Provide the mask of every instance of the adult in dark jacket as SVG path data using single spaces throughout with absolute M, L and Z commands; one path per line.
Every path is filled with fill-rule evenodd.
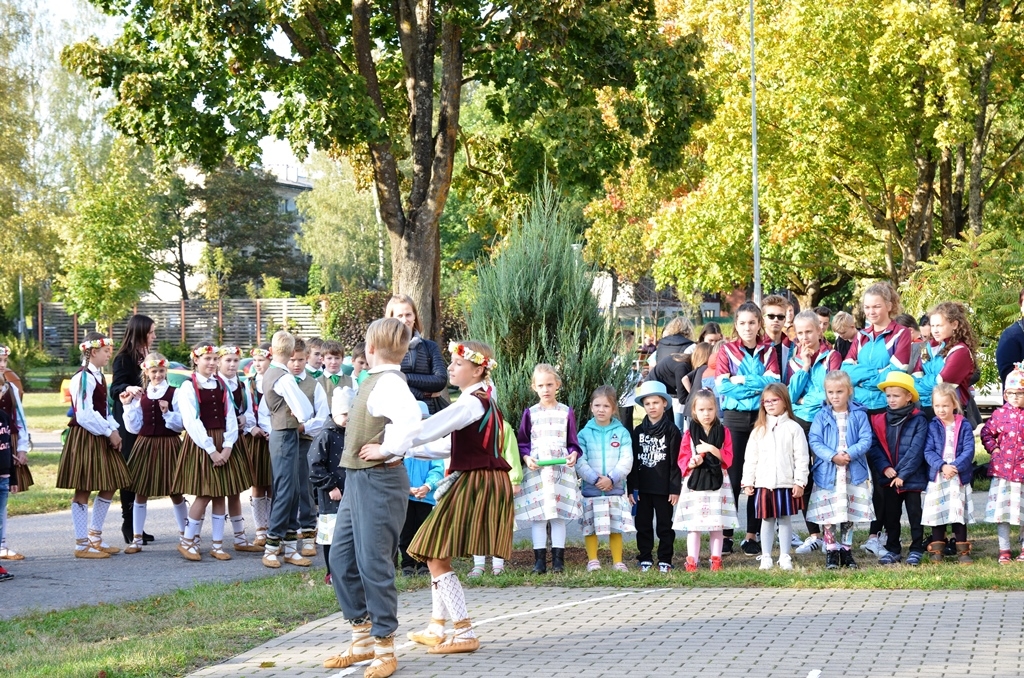
M 1024 361 L 1024 319 L 1020 319 L 1007 327 L 1001 334 L 997 346 L 995 355 L 1001 384 L 1006 382 L 1006 378 L 1013 369 L 1015 364 Z M 1019 304 L 1022 316 L 1024 316 L 1024 288 L 1019 293 Z
M 922 494 L 928 483 L 928 468 L 924 454 L 927 438 L 928 421 L 917 405 L 918 397 L 911 376 L 901 372 L 893 372 L 877 386 L 885 392 L 889 406 L 885 411 L 869 416 L 874 438 L 868 453 L 869 460 L 880 481 L 882 517 L 887 539 L 884 547 L 886 552 L 878 561 L 882 564 L 895 564 L 901 561 L 900 521 L 905 505 L 909 522 L 912 541 L 906 564 L 919 565 L 924 549 L 922 518 Z
M 393 317 L 402 321 L 413 332 L 408 351 L 401 364 L 401 372 L 406 375 L 408 385 L 415 398 L 426 403 L 431 415 L 447 406 L 448 402 L 446 395 L 448 380 L 447 366 L 437 343 L 421 336 L 422 328 L 415 304 L 409 296 L 396 293 L 389 301 L 386 308 L 385 317 Z
M 681 404 L 686 402 L 689 393 L 683 387 L 682 379 L 692 371 L 690 355 L 695 346 L 692 337 L 693 328 L 689 320 L 682 316 L 677 316 L 666 325 L 662 338 L 657 347 L 654 358 L 655 362 L 648 379 L 663 383 L 671 400 L 672 414 L 676 427 L 682 427 L 683 408 Z
M 152 346 L 156 344 L 155 322 L 152 318 L 138 313 L 129 319 L 118 352 L 113 360 L 110 393 L 113 415 L 119 427 L 119 431 L 122 441 L 121 452 L 126 462 L 129 458 L 136 436 L 128 432 L 125 426 L 123 416 L 124 407 L 119 396 L 129 388 L 142 388 L 142 371 L 140 365 Z M 133 505 L 135 501 L 135 492 L 130 488 L 120 488 L 120 495 L 122 514 L 122 533 L 127 544 L 133 542 Z M 143 533 L 144 544 L 153 541 L 152 535 Z
M 345 442 L 345 429 L 339 426 L 331 426 L 323 429 L 316 437 L 310 446 L 308 453 L 309 478 L 311 486 L 317 490 L 319 511 L 318 524 L 318 532 L 329 529 L 333 539 L 333 520 L 337 515 L 345 483 L 345 470 L 340 464 Z M 333 578 L 330 569 L 330 543 L 323 543 L 324 560 L 327 568 L 326 582 L 333 583 Z

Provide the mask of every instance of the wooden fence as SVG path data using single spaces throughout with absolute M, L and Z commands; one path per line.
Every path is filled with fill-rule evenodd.
M 309 306 L 296 299 L 283 298 L 279 299 L 243 299 L 197 300 L 162 302 L 139 302 L 133 310 L 133 314 L 144 314 L 154 319 L 158 341 L 192 344 L 207 340 L 245 347 L 250 347 L 267 340 L 272 332 L 283 327 L 290 327 L 304 338 L 320 334 L 319 318 Z M 63 356 L 79 344 L 86 333 L 93 330 L 99 331 L 120 342 L 127 324 L 128 316 L 106 327 L 92 322 L 79 322 L 77 315 L 67 313 L 61 303 L 39 303 L 36 327 L 38 340 L 51 354 Z

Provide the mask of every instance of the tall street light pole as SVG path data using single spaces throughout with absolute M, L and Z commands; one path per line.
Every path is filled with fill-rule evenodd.
M 753 202 L 753 232 L 754 302 L 761 305 L 762 295 L 760 249 L 759 206 L 758 171 L 757 111 L 756 94 L 755 41 L 754 28 L 754 0 L 750 0 L 749 7 L 750 29 L 750 67 L 752 136 L 752 180 Z

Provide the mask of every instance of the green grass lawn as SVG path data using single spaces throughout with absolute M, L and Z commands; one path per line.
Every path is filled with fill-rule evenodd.
M 31 452 L 29 456 L 29 464 L 35 484 L 26 492 L 20 492 L 9 496 L 8 507 L 9 515 L 14 516 L 37 514 L 69 509 L 74 490 L 56 489 L 55 484 L 60 454 L 55 452 Z
M 23 406 L 27 423 L 30 430 L 51 432 L 63 430 L 68 424 L 67 410 L 69 406 L 61 401 L 61 396 L 57 393 L 39 393 L 31 392 L 23 395 Z

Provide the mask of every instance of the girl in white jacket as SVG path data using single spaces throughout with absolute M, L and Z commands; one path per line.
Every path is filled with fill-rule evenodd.
M 747 445 L 741 483 L 749 501 L 755 501 L 755 517 L 762 519 L 760 569 L 769 570 L 773 564 L 771 556 L 776 525 L 778 523 L 780 546 L 779 567 L 785 570 L 793 569 L 789 551 L 792 534 L 791 517 L 803 509 L 803 491 L 808 479 L 809 456 L 806 438 L 801 427 L 792 418 L 791 404 L 787 388 L 780 383 L 771 383 L 762 392 L 758 418 Z

